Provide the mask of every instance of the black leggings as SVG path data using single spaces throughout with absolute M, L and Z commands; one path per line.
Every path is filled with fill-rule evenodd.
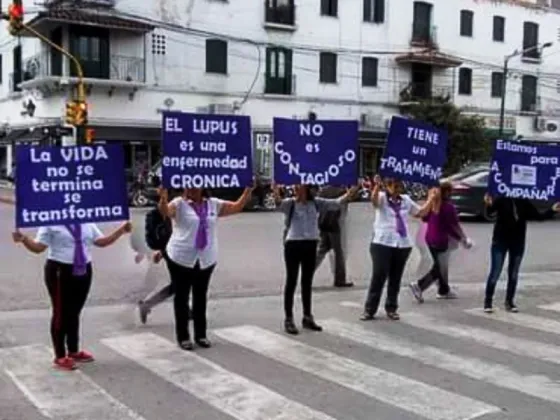
M 312 316 L 312 285 L 316 263 L 317 247 L 318 241 L 314 240 L 289 240 L 285 242 L 284 251 L 284 255 L 286 270 L 286 280 L 284 292 L 284 305 L 285 315 L 287 319 L 293 319 L 293 303 L 299 275 L 300 268 L 301 266 L 301 293 L 303 312 L 304 316 Z
M 192 312 L 194 327 L 194 336 L 195 340 L 206 339 L 207 324 L 206 313 L 208 288 L 212 273 L 216 265 L 201 270 L 198 262 L 193 268 L 180 265 L 168 258 L 167 262 L 171 278 L 172 286 L 174 293 L 174 309 L 176 337 L 178 343 L 190 340 L 188 325 L 189 315 L 187 310 L 188 306 L 191 289 L 193 294 L 192 301 Z
M 85 276 L 76 276 L 72 274 L 73 265 L 69 264 L 64 264 L 51 260 L 47 260 L 45 267 L 45 281 L 52 304 L 51 335 L 53 345 L 56 358 L 61 358 L 66 357 L 67 353 L 75 353 L 79 351 L 79 335 L 80 315 L 86 301 L 91 286 L 92 276 L 92 269 L 91 264 L 87 264 L 87 270 Z

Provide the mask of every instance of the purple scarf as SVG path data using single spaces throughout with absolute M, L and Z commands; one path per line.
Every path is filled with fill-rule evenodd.
M 87 270 L 87 264 L 84 247 L 82 233 L 82 224 L 75 224 L 73 225 L 67 225 L 65 226 L 73 237 L 75 247 L 74 247 L 73 270 L 72 274 L 76 276 L 82 276 L 86 274 Z
M 201 251 L 207 248 L 208 242 L 208 201 L 204 200 L 201 204 L 196 204 L 192 202 L 190 204 L 193 209 L 199 218 L 199 225 L 196 236 L 195 245 L 197 249 Z
M 396 200 L 388 197 L 387 200 L 389 206 L 393 211 L 395 215 L 397 232 L 401 238 L 406 238 L 407 234 L 407 229 L 406 224 L 402 216 L 400 211 L 401 209 L 402 201 L 400 198 Z

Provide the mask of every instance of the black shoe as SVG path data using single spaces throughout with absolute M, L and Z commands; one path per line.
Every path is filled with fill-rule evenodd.
M 506 311 L 514 313 L 520 312 L 519 311 L 516 305 L 512 302 L 507 302 L 506 301 L 505 306 Z
M 354 286 L 354 283 L 352 282 L 346 282 L 342 283 L 335 283 L 334 286 L 336 288 L 349 288 Z
M 206 338 L 202 338 L 200 339 L 196 339 L 195 341 L 198 346 L 202 348 L 208 348 L 212 347 L 212 345 L 210 341 Z
M 360 320 L 363 321 L 370 321 L 375 319 L 375 315 L 368 312 L 364 312 L 360 317 Z
M 386 313 L 388 318 L 391 320 L 395 321 L 400 320 L 400 315 L 395 311 L 387 311 Z
M 184 340 L 184 341 L 179 342 L 179 347 L 184 350 L 188 351 L 192 351 L 194 347 L 192 341 L 188 340 Z
M 484 312 L 488 314 L 489 314 L 494 312 L 493 308 L 492 301 L 490 301 L 486 300 L 484 304 Z
M 147 323 L 147 319 L 150 312 L 150 309 L 146 307 L 144 301 L 140 301 L 138 304 L 139 312 L 140 319 L 142 324 L 144 325 Z
M 317 324 L 312 316 L 305 316 L 302 320 L 302 327 L 309 330 L 319 332 L 323 330 L 323 328 Z
M 297 328 L 293 320 L 294 319 L 286 319 L 284 323 L 284 328 L 286 332 L 287 333 L 291 335 L 295 335 L 299 334 L 299 330 Z

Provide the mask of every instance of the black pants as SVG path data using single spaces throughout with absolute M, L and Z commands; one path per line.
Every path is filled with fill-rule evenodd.
M 151 309 L 164 301 L 174 295 L 173 285 L 171 283 L 165 286 L 164 286 L 154 294 L 144 300 L 143 299 L 143 304 L 146 308 Z M 169 261 L 169 257 L 164 249 L 162 252 L 162 257 L 166 264 L 170 274 Z
M 365 306 L 365 312 L 374 316 L 378 309 L 384 285 L 388 278 L 387 294 L 385 306 L 385 310 L 389 313 L 398 311 L 398 297 L 400 290 L 402 278 L 407 261 L 411 252 L 411 248 L 396 248 L 372 243 L 370 246 L 370 254 L 372 259 L 373 267 L 372 277 L 367 295 Z
M 212 273 L 216 265 L 203 269 L 201 269 L 198 263 L 192 268 L 187 267 L 180 265 L 168 258 L 168 263 L 174 295 L 174 309 L 176 336 L 178 343 L 189 340 L 190 338 L 188 326 L 189 315 L 185 308 L 188 308 L 189 298 L 192 288 L 192 312 L 194 327 L 194 338 L 197 340 L 206 338 L 207 323 L 206 316 L 208 288 Z
M 525 249 L 525 240 L 514 240 L 512 241 L 493 241 L 491 248 L 491 263 L 490 272 L 486 283 L 485 302 L 485 307 L 491 307 L 496 286 L 502 271 L 507 256 L 508 258 L 508 279 L 506 293 L 506 303 L 513 305 L 517 288 L 519 272 Z
M 300 268 L 301 266 L 301 293 L 303 312 L 304 316 L 312 316 L 312 285 L 316 264 L 317 244 L 317 240 L 290 240 L 285 242 L 284 249 L 284 255 L 286 270 L 286 281 L 284 291 L 284 305 L 285 315 L 287 319 L 293 319 L 293 309 L 294 297 L 299 275 Z
M 448 271 L 449 273 L 449 258 L 448 249 L 442 248 L 429 247 L 429 250 L 432 256 L 434 262 L 430 272 L 418 281 L 418 285 L 422 291 L 427 290 L 437 279 L 438 283 L 438 294 L 443 296 L 448 294 L 450 292 Z
M 63 358 L 69 353 L 75 353 L 79 351 L 79 336 L 80 316 L 90 290 L 92 278 L 92 266 L 88 263 L 86 274 L 82 276 L 76 276 L 72 275 L 73 266 L 69 264 L 64 264 L 51 260 L 47 260 L 44 271 L 45 281 L 52 304 L 52 314 L 50 331 L 56 358 Z
M 334 285 L 344 285 L 346 282 L 346 274 L 345 259 L 342 244 L 342 236 L 340 231 L 336 232 L 321 232 L 321 233 L 316 260 L 316 269 L 320 266 L 327 254 L 331 251 L 334 253 L 335 262 Z

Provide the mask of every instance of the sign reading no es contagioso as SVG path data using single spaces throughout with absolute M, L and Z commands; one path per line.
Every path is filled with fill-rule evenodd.
M 16 148 L 17 175 L 16 180 L 16 224 L 18 228 L 93 222 L 105 222 L 129 219 L 128 201 L 124 165 L 124 153 L 121 145 L 106 145 L 63 147 L 38 147 L 21 145 Z
M 175 112 L 164 112 L 163 117 L 163 143 L 162 180 L 164 186 L 168 188 L 232 188 L 249 186 L 253 184 L 252 162 L 251 124 L 249 116 L 209 115 Z
M 426 185 L 435 185 L 439 183 L 447 157 L 447 132 L 425 123 L 398 117 L 393 117 L 387 139 L 387 145 L 381 162 L 380 173 L 383 176 Z
M 355 185 L 357 180 L 358 121 L 319 120 L 313 121 L 305 121 L 290 119 L 274 118 L 273 122 L 274 138 L 274 178 L 276 182 L 289 185 L 294 184 L 323 185 Z
M 560 147 L 547 145 L 537 145 L 533 143 L 527 143 L 498 140 L 495 145 L 491 166 L 488 189 L 493 196 L 503 196 L 511 198 L 520 198 L 545 201 L 560 199 L 560 183 L 556 183 L 560 176 Z

